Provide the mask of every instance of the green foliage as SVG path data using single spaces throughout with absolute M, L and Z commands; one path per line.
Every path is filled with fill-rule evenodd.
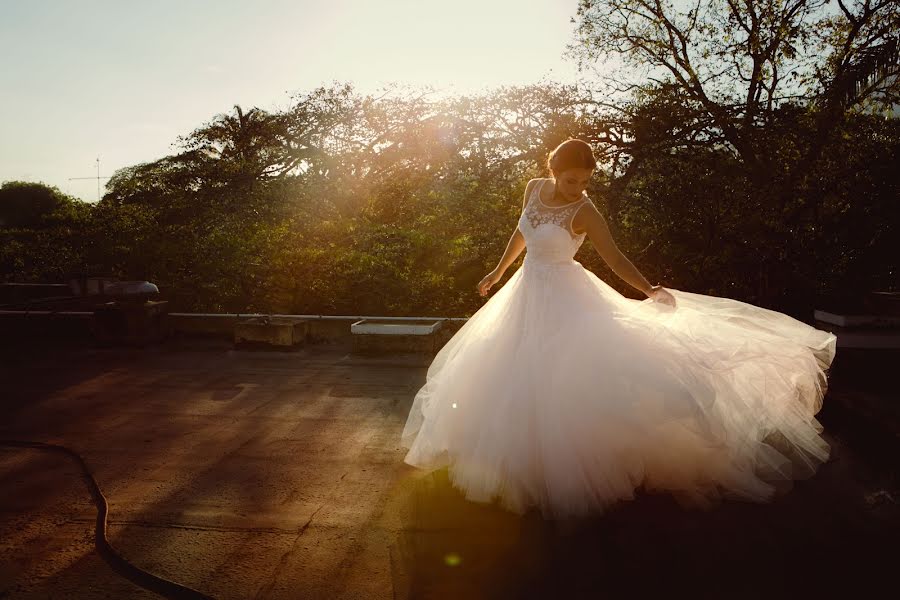
M 549 83 L 497 90 L 476 96 L 433 100 L 421 92 L 397 92 L 374 98 L 342 84 L 301 95 L 282 114 L 240 109 L 214 118 L 183 139 L 178 153 L 116 172 L 101 202 L 90 205 L 62 197 L 56 190 L 12 182 L 0 189 L 0 214 L 8 215 L 0 233 L 0 279 L 19 281 L 57 281 L 74 271 L 153 281 L 183 311 L 465 316 L 483 305 L 475 284 L 497 263 L 515 229 L 527 179 L 546 174 L 544 159 L 551 148 L 570 136 L 591 141 L 603 166 L 588 193 L 607 217 L 619 246 L 651 281 L 696 292 L 733 297 L 808 317 L 818 295 L 896 286 L 897 264 L 890 243 L 899 233 L 895 168 L 900 140 L 897 121 L 867 114 L 845 114 L 823 134 L 817 105 L 785 102 L 766 113 L 765 125 L 741 130 L 738 136 L 763 164 L 737 150 L 722 123 L 705 112 L 688 90 L 672 82 L 648 83 L 616 105 L 595 90 Z M 576 257 L 624 294 L 639 297 L 607 268 L 588 242 Z
M 83 214 L 86 207 L 82 202 L 61 192 L 58 188 L 39 183 L 16 181 L 9 181 L 0 186 L 0 227 L 11 229 L 21 228 L 40 229 L 77 221 Z
M 0 186 L 0 273 L 17 275 L 18 279 L 25 281 L 35 281 L 65 278 L 72 266 L 82 261 L 82 238 L 84 227 L 90 213 L 90 205 L 62 193 L 58 188 L 39 183 L 11 181 Z

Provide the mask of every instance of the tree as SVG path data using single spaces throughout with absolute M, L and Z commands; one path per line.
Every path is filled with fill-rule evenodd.
M 63 193 L 56 187 L 40 183 L 17 181 L 6 181 L 0 188 L 0 228 L 34 228 L 51 225 L 62 220 L 77 218 L 77 214 L 84 211 L 84 202 Z
M 808 316 L 813 293 L 890 281 L 897 268 L 882 258 L 900 227 L 890 210 L 897 192 L 886 179 L 896 161 L 900 134 L 894 121 L 852 112 L 844 126 L 829 132 L 829 149 L 804 177 L 823 191 L 819 206 L 794 227 L 783 217 L 802 206 L 803 196 L 763 194 L 743 159 L 712 120 L 677 83 L 663 82 L 637 88 L 623 102 L 613 102 L 590 85 L 543 83 L 438 99 L 427 89 L 390 88 L 380 94 L 360 94 L 344 84 L 296 95 L 288 109 L 272 113 L 238 108 L 201 126 L 176 154 L 117 171 L 105 196 L 77 226 L 0 231 L 0 266 L 20 280 L 56 279 L 70 267 L 156 282 L 178 310 L 466 315 L 483 304 L 474 287 L 501 255 L 520 212 L 523 189 L 528 178 L 546 175 L 546 154 L 568 136 L 589 140 L 601 160 L 601 172 L 587 192 L 609 221 L 621 249 L 652 279 L 683 288 L 726 295 Z M 772 191 L 787 181 L 813 138 L 809 107 L 784 101 L 768 112 L 769 126 L 756 128 L 754 142 L 779 169 L 770 174 Z M 586 243 L 577 258 L 625 295 L 635 295 Z
M 897 43 L 900 26 L 900 4 L 891 0 L 841 0 L 833 9 L 826 0 L 581 0 L 577 13 L 577 40 L 568 50 L 583 66 L 619 59 L 622 65 L 597 83 L 610 98 L 602 104 L 610 114 L 621 119 L 623 134 L 615 144 L 625 157 L 616 164 L 623 178 L 613 189 L 622 197 L 632 179 L 658 153 L 695 148 L 697 152 L 722 149 L 732 154 L 749 190 L 746 203 L 747 229 L 758 242 L 755 248 L 759 284 L 757 300 L 772 305 L 790 277 L 782 259 L 797 230 L 816 228 L 826 194 L 818 166 L 851 114 L 891 107 L 900 100 L 900 60 Z
M 4 183 L 0 191 L 0 280 L 11 281 L 57 281 L 80 266 L 82 258 L 84 226 L 90 219 L 92 205 L 62 193 L 58 188 L 39 183 L 11 181 Z
M 578 43 L 569 47 L 569 53 L 583 65 L 617 56 L 625 66 L 607 79 L 615 93 L 674 88 L 695 121 L 705 123 L 714 139 L 721 139 L 737 152 L 753 176 L 764 182 L 773 169 L 761 130 L 770 125 L 783 103 L 804 102 L 815 108 L 817 138 L 808 146 L 803 162 L 814 162 L 822 151 L 825 131 L 837 125 L 848 110 L 873 99 L 888 107 L 900 101 L 897 32 L 900 27 L 900 9 L 894 0 L 856 0 L 848 5 L 839 0 L 840 12 L 828 11 L 828 0 L 595 0 L 581 0 L 578 9 Z

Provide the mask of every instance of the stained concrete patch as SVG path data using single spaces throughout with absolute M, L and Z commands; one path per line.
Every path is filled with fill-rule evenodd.
M 139 351 L 79 349 L 68 354 L 35 355 L 2 373 L 10 394 L 0 403 L 0 437 L 59 442 L 83 454 L 110 501 L 110 541 L 134 564 L 219 598 L 635 598 L 690 594 L 696 598 L 862 597 L 893 578 L 892 546 L 898 531 L 895 476 L 885 446 L 866 446 L 871 432 L 852 431 L 839 419 L 822 418 L 834 455 L 818 474 L 769 506 L 729 501 L 709 512 L 685 511 L 665 495 L 643 494 L 600 515 L 575 522 L 550 522 L 531 512 L 519 518 L 492 505 L 468 502 L 450 485 L 446 469 L 425 474 L 404 464 L 399 439 L 414 393 L 423 384 L 428 362 L 419 356 L 357 357 L 340 347 L 308 348 L 288 355 L 231 351 L 227 346 L 163 347 Z M 0 598 L 156 598 L 113 573 L 93 550 L 94 509 L 76 469 L 62 458 L 31 450 L 0 450 Z

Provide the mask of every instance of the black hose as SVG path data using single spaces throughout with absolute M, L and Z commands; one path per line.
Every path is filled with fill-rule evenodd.
M 152 574 L 131 564 L 111 546 L 107 538 L 107 529 L 108 503 L 86 463 L 78 453 L 64 446 L 39 442 L 14 440 L 0 440 L 0 446 L 5 447 L 34 449 L 61 453 L 75 461 L 80 468 L 81 474 L 88 487 L 97 510 L 95 529 L 95 547 L 104 560 L 115 572 L 141 587 L 173 600 L 212 600 L 212 597 L 188 587 Z

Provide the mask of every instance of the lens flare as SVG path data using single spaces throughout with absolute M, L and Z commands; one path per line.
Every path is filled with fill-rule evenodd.
M 461 558 L 458 554 L 454 553 L 449 553 L 444 557 L 444 561 L 447 566 L 454 567 L 458 566 L 461 562 Z

